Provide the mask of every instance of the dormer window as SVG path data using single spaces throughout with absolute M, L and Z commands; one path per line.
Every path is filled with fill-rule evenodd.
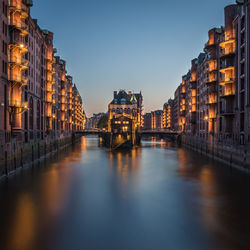
M 126 99 L 124 98 L 121 99 L 121 104 L 126 104 Z

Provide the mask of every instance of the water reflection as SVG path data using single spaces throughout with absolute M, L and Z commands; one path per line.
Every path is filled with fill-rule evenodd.
M 33 243 L 36 230 L 36 223 L 35 219 L 36 217 L 33 198 L 31 198 L 29 194 L 22 194 L 19 198 L 16 205 L 15 210 L 13 214 L 14 215 L 13 219 L 9 218 L 10 219 L 11 227 L 14 230 L 8 233 L 10 234 L 7 237 L 9 244 L 9 248 L 14 250 L 23 249 L 30 249 Z
M 136 173 L 138 172 L 141 165 L 141 148 L 137 147 L 138 148 L 133 148 L 132 150 L 122 151 L 109 151 L 108 154 L 110 167 L 110 171 L 115 172 L 116 172 L 118 177 L 123 183 L 127 183 L 129 176 L 136 177 Z
M 98 147 L 98 138 L 90 137 L 83 137 L 81 143 L 70 149 L 66 150 L 57 156 L 36 168 L 25 170 L 19 176 L 14 176 L 7 181 L 0 183 L 0 249 L 9 250 L 27 250 L 110 249 L 129 250 L 204 249 L 248 249 L 250 242 L 250 203 L 248 197 L 248 190 L 250 190 L 250 177 L 199 155 L 199 154 L 180 148 L 176 148 L 172 143 L 162 139 L 153 138 L 142 142 L 142 147 L 126 151 L 111 152 L 104 148 Z
M 189 181 L 189 184 L 195 185 L 194 194 L 192 200 L 194 208 L 200 215 L 207 232 L 212 235 L 213 240 L 216 242 L 218 249 L 248 249 L 250 242 L 250 218 L 247 211 L 249 211 L 250 207 L 249 199 L 245 199 L 245 190 L 250 187 L 250 176 L 236 170 L 232 171 L 229 167 L 205 157 L 201 157 L 199 154 L 183 149 L 178 149 L 177 154 L 179 165 L 178 172 L 182 178 Z

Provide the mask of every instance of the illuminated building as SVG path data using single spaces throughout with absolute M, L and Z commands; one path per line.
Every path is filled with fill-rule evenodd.
M 207 124 L 207 129 L 209 134 L 208 137 L 218 137 L 218 127 L 219 123 L 218 122 L 220 119 L 219 115 L 220 109 L 219 104 L 220 106 L 220 97 L 219 93 L 220 89 L 219 82 L 220 75 L 219 71 L 220 59 L 220 50 L 219 46 L 220 38 L 223 33 L 224 28 L 215 28 L 208 31 L 209 40 L 205 45 L 206 57 L 205 61 L 206 65 L 206 79 L 205 79 L 207 90 L 206 104 L 208 109 L 206 115 L 202 118 Z
M 0 123 L 0 155 L 4 155 L 4 151 L 7 150 L 10 146 L 10 129 L 11 131 L 10 125 L 8 109 L 9 97 L 9 88 L 10 84 L 8 82 L 8 32 L 9 28 L 8 27 L 8 0 L 4 0 L 0 3 L 2 3 L 0 10 L 0 18 L 2 21 L 1 26 L 2 24 L 2 32 L 0 32 L 0 37 L 2 45 L 2 48 L 0 52 L 1 63 L 0 72 L 0 118 L 1 116 Z
M 114 97 L 113 101 L 109 104 L 109 124 L 108 131 L 111 131 L 111 119 L 123 116 L 127 117 L 131 119 L 133 123 L 133 130 L 135 130 L 139 131 L 142 127 L 143 126 L 142 103 L 143 99 L 141 93 L 137 94 L 135 94 L 129 91 L 128 93 L 123 90 L 118 91 L 120 92 L 114 91 Z
M 130 91 L 128 93 L 121 89 L 118 93 L 114 90 L 114 96 L 112 101 L 108 107 L 108 131 L 110 135 L 109 144 L 113 149 L 119 147 L 130 147 L 139 143 L 139 137 L 138 133 L 141 129 L 143 124 L 142 109 L 142 101 L 143 99 L 141 93 L 135 94 Z
M 73 105 L 73 86 L 72 77 L 67 75 L 65 65 L 60 65 L 61 59 L 55 56 L 56 51 L 53 47 L 53 33 L 47 30 L 42 30 L 37 21 L 30 16 L 30 9 L 33 4 L 33 0 L 3 0 L 0 11 L 2 30 L 1 35 L 2 45 L 1 56 L 0 103 L 0 176 L 9 172 L 41 156 L 47 150 L 42 150 L 41 145 L 46 149 L 46 144 L 66 139 L 71 137 L 74 130 L 82 130 L 85 126 L 85 114 L 83 110 L 81 97 L 75 86 L 76 94 L 76 100 Z M 73 113 L 76 115 L 73 122 Z M 62 102 L 66 102 L 63 108 Z
M 28 24 L 29 20 L 30 7 L 32 6 L 32 1 L 10 0 L 8 3 L 9 37 L 8 52 L 8 69 L 9 91 L 9 100 L 10 122 L 12 136 L 16 136 L 18 144 L 22 143 L 23 139 L 24 131 L 24 121 L 23 113 L 27 110 L 29 105 L 25 99 L 23 92 L 24 88 L 27 88 L 29 79 L 27 74 L 29 69 L 28 46 L 28 41 L 27 37 L 29 33 L 29 28 Z M 33 106 L 29 107 L 29 108 L 33 108 Z M 30 121 L 31 119 L 34 117 L 30 117 Z
M 210 29 L 208 35 L 208 40 L 204 48 L 204 52 L 199 55 L 197 59 L 193 59 L 190 71 L 186 75 L 182 77 L 182 82 L 175 91 L 174 104 L 174 119 L 174 129 L 183 132 L 187 136 L 195 136 L 200 140 L 206 141 L 212 144 L 218 142 L 227 145 L 244 145 L 250 143 L 250 118 L 250 83 L 249 76 L 250 70 L 248 58 L 250 54 L 250 48 L 249 37 L 250 30 L 247 28 L 250 24 L 250 20 L 248 17 L 250 14 L 250 1 L 238 0 L 235 4 L 226 6 L 224 12 L 225 20 L 224 27 Z M 166 118 L 164 118 L 164 126 L 166 126 Z M 166 108 L 164 114 L 166 116 Z
M 237 86 L 236 79 L 236 40 L 235 35 L 236 29 L 234 21 L 236 17 L 237 11 L 237 5 L 230 5 L 225 8 L 225 26 L 223 35 L 221 36 L 220 47 L 220 87 L 221 85 L 220 94 L 221 108 L 220 112 L 221 118 L 221 123 L 220 127 L 221 139 L 232 140 L 236 140 L 236 125 L 237 127 L 235 112 L 237 106 L 236 99 L 236 90 Z
M 155 110 L 157 111 L 152 111 L 151 114 L 151 128 L 152 130 L 163 129 L 163 111 L 161 110 Z
M 167 103 L 164 104 L 163 109 L 163 123 L 162 127 L 165 129 L 172 130 L 174 129 L 174 101 L 173 99 L 169 99 Z
M 197 71 L 198 59 L 194 59 L 193 61 L 192 59 L 192 66 L 186 77 L 186 125 L 185 129 L 187 133 L 193 134 L 196 132 L 197 124 Z

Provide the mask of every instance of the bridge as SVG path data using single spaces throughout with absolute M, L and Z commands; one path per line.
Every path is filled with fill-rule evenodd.
M 140 137 L 147 136 L 155 136 L 163 138 L 177 139 L 176 138 L 180 133 L 176 131 L 167 130 L 161 129 L 157 129 L 155 130 L 142 130 L 138 133 L 142 136 Z
M 76 134 L 79 134 L 84 136 L 85 135 L 100 135 L 106 133 L 106 131 L 95 129 L 91 130 L 83 130 L 75 131 Z
M 139 135 L 144 136 L 151 136 L 168 137 L 173 138 L 179 135 L 180 133 L 176 131 L 167 130 L 161 129 L 157 129 L 155 130 L 143 130 L 139 131 Z M 77 134 L 84 135 L 101 135 L 106 133 L 108 133 L 104 130 L 92 129 L 94 130 L 83 130 L 74 132 Z

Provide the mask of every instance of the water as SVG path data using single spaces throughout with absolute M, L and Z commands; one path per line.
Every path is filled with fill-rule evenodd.
M 250 176 L 224 166 L 190 151 L 173 147 L 170 143 L 154 140 L 142 142 L 142 147 L 128 152 L 122 152 L 112 153 L 98 146 L 98 139 L 94 137 L 83 137 L 81 144 L 39 167 L 23 170 L 20 174 L 0 183 L 0 249 L 7 250 L 96 250 L 138 250 L 227 249 L 249 249 L 250 243 L 250 204 L 249 200 L 250 182 Z

